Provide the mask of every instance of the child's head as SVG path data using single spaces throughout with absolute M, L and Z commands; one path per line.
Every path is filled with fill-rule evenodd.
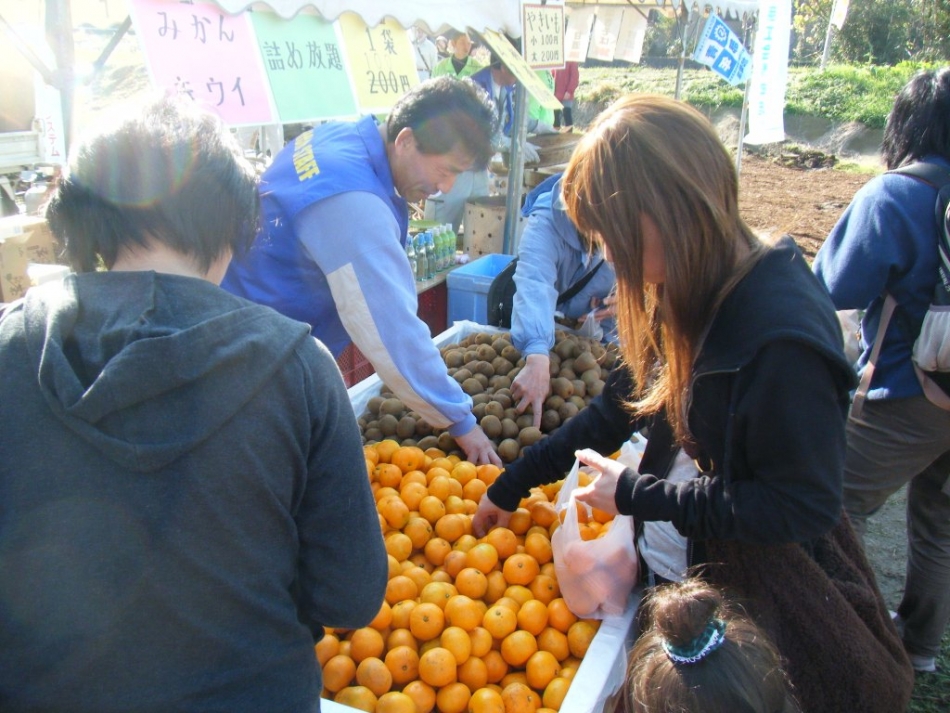
M 658 587 L 646 597 L 642 605 L 649 627 L 638 640 L 631 653 L 627 681 L 630 709 L 634 713 L 787 713 L 797 709 L 792 701 L 779 654 L 760 629 L 747 618 L 729 609 L 718 591 L 696 578 Z

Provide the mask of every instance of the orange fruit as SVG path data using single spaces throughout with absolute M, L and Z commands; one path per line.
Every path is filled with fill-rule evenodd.
M 404 568 L 403 575 L 413 580 L 419 591 L 430 581 L 430 575 L 427 569 L 408 560 L 403 564 L 408 565 Z
M 560 590 L 556 578 L 543 573 L 539 573 L 530 584 L 529 588 L 534 598 L 542 602 L 546 605 L 556 598 L 560 596 Z
M 456 588 L 453 584 L 445 582 L 435 582 L 431 581 L 420 590 L 419 601 L 425 603 L 434 603 L 444 610 L 447 601 L 458 593 Z
M 418 643 L 407 628 L 393 628 L 386 637 L 386 648 L 387 652 L 399 646 L 408 646 L 414 650 L 418 651 Z
M 543 691 L 548 685 L 558 674 L 561 668 L 560 662 L 554 655 L 546 651 L 538 650 L 530 657 L 525 665 L 525 672 L 528 684 L 536 690 Z
M 509 671 L 509 666 L 499 651 L 493 649 L 486 654 L 482 658 L 485 664 L 489 683 L 499 683 Z
M 521 606 L 520 602 L 509 596 L 503 596 L 496 601 L 493 606 L 503 606 L 508 608 L 516 614 Z
M 417 713 L 416 705 L 413 699 L 404 693 L 396 691 L 390 691 L 379 698 L 376 709 L 376 713 Z
M 453 549 L 458 550 L 467 554 L 472 549 L 478 544 L 477 539 L 470 533 L 467 532 L 460 536 L 453 545 Z M 467 516 L 465 519 L 466 523 L 468 522 Z M 466 566 L 472 566 L 467 564 Z
M 508 586 L 505 590 L 504 597 L 513 599 L 518 603 L 519 607 L 528 601 L 534 598 L 530 589 L 523 585 L 513 585 Z
M 379 463 L 379 454 L 375 446 L 368 445 L 364 445 L 363 450 L 365 459 L 372 462 L 374 466 Z
M 424 518 L 418 515 L 413 515 L 409 520 L 402 530 L 403 534 L 408 537 L 414 550 L 422 550 L 433 535 L 433 529 L 431 524 Z
M 503 689 L 513 683 L 519 683 L 527 686 L 527 680 L 524 670 L 510 670 L 498 685 Z
M 512 514 L 509 520 L 508 527 L 515 535 L 524 535 L 533 523 L 530 512 L 526 509 L 522 508 L 517 508 Z
M 371 657 L 378 657 L 382 656 L 385 646 L 385 641 L 381 632 L 368 626 L 356 630 L 349 636 L 350 646 L 350 656 L 357 664 L 361 663 L 364 659 Z
M 488 580 L 485 574 L 481 571 L 473 567 L 466 567 L 460 571 L 455 579 L 455 584 L 459 593 L 467 596 L 473 599 L 481 599 L 485 594 L 488 588 Z
M 451 474 L 452 478 L 458 481 L 463 486 L 477 476 L 477 468 L 473 463 L 466 461 L 461 461 L 452 469 Z
M 400 574 L 389 579 L 386 586 L 385 599 L 390 605 L 394 605 L 402 601 L 410 599 L 414 599 L 418 596 L 419 590 L 414 580 L 403 574 Z
M 572 624 L 578 620 L 578 617 L 572 612 L 563 598 L 558 597 L 548 603 L 549 624 L 556 629 L 566 634 Z
M 454 467 L 455 463 L 453 462 L 443 455 L 439 457 L 435 457 L 430 464 L 428 469 L 426 472 L 428 477 L 430 472 L 435 469 L 438 469 L 438 475 L 442 475 L 449 477 L 451 471 Z
M 515 553 L 506 559 L 503 566 L 503 572 L 505 579 L 509 584 L 528 585 L 540 572 L 540 565 L 532 556 L 525 553 Z
M 537 637 L 539 650 L 547 651 L 551 653 L 560 661 L 567 659 L 570 654 L 570 648 L 566 634 L 550 626 L 544 629 Z
M 600 623 L 593 620 L 583 619 L 577 621 L 571 625 L 567 633 L 568 642 L 572 656 L 582 659 L 596 634 Z
M 472 649 L 472 643 L 468 633 L 460 627 L 451 626 L 445 628 L 441 633 L 439 640 L 439 645 L 451 652 L 456 661 L 457 665 L 462 665 L 470 658 Z
M 385 498 L 390 497 L 398 497 L 399 495 L 398 491 L 394 488 L 390 487 L 383 487 L 376 483 L 376 488 L 374 491 L 374 500 L 377 504 Z
M 475 690 L 469 702 L 469 710 L 473 713 L 506 713 L 504 701 L 500 692 L 485 687 Z
M 414 609 L 418 602 L 416 598 L 410 598 L 399 601 L 391 606 L 393 617 L 390 625 L 392 629 L 404 629 L 408 630 L 409 626 L 409 618 L 413 609 Z
M 374 713 L 378 701 L 377 697 L 369 688 L 360 685 L 347 687 L 336 693 L 333 698 L 334 702 L 370 713 Z
M 471 691 L 466 685 L 460 682 L 455 682 L 447 685 L 438 690 L 437 695 L 437 708 L 440 713 L 466 713 L 469 709 L 469 703 L 471 696 Z
M 424 547 L 424 553 L 427 560 L 432 564 L 438 567 L 443 565 L 448 554 L 452 552 L 451 544 L 442 538 L 438 537 L 430 537 Z
M 436 496 L 431 494 L 423 497 L 418 506 L 419 514 L 431 524 L 437 523 L 446 513 L 444 502 Z
M 335 693 L 350 685 L 355 677 L 356 671 L 356 663 L 348 656 L 339 654 L 330 658 L 323 667 L 323 680 L 324 688 Z
M 332 634 L 325 634 L 315 645 L 315 655 L 321 667 L 332 657 L 339 653 L 340 643 L 338 637 Z
M 427 487 L 428 482 L 426 474 L 421 470 L 413 470 L 403 474 L 399 487 L 400 493 L 405 487 L 405 486 L 411 483 L 417 483 Z
M 475 600 L 465 595 L 460 594 L 452 597 L 446 602 L 445 609 L 446 619 L 451 626 L 458 626 L 466 631 L 470 631 L 480 625 L 482 621 L 482 613 L 481 609 Z
M 379 631 L 382 631 L 388 628 L 392 622 L 392 609 L 389 603 L 384 600 L 381 605 L 376 617 L 370 622 L 369 626 Z
M 491 650 L 493 642 L 493 638 L 490 633 L 483 627 L 479 626 L 468 632 L 472 647 L 471 655 L 475 657 L 482 657 Z
M 481 480 L 476 478 L 470 481 L 463 486 L 463 499 L 474 501 L 477 504 L 485 494 L 488 486 Z
M 392 675 L 385 663 L 377 657 L 369 657 L 360 662 L 356 671 L 356 679 L 358 684 L 370 690 L 377 697 L 382 695 L 390 690 L 393 682 Z
M 402 485 L 399 491 L 399 496 L 411 511 L 418 511 L 421 500 L 429 495 L 426 485 L 416 482 L 410 482 Z
M 448 497 L 452 494 L 451 477 L 448 475 L 438 475 L 428 478 L 428 490 L 429 494 L 444 503 Z M 427 476 L 432 473 L 431 470 Z
M 501 469 L 497 466 L 493 464 L 484 464 L 476 467 L 476 472 L 478 479 L 484 482 L 488 486 L 492 485 L 501 473 Z
M 533 557 L 541 565 L 553 561 L 553 549 L 549 538 L 546 534 L 536 533 L 526 533 L 524 546 L 525 552 Z
M 452 494 L 447 497 L 445 501 L 445 505 L 447 514 L 456 514 L 463 515 L 467 514 L 467 507 L 463 498 L 459 495 Z
M 426 457 L 424 452 L 416 446 L 402 446 L 393 452 L 390 459 L 390 463 L 400 468 L 403 474 L 424 467 Z
M 426 683 L 438 689 L 456 681 L 457 673 L 457 664 L 450 651 L 441 647 L 434 647 L 423 653 L 419 660 L 419 677 Z
M 436 603 L 420 603 L 413 609 L 409 619 L 409 629 L 418 641 L 427 641 L 437 638 L 442 633 L 445 623 L 445 616 L 442 609 Z
M 389 463 L 391 459 L 392 454 L 402 446 L 399 443 L 393 439 L 386 439 L 374 445 L 378 458 L 378 462 L 383 463 Z
M 516 552 L 518 543 L 517 537 L 513 531 L 505 527 L 495 527 L 487 533 L 485 537 L 486 541 L 494 547 L 500 560 L 504 560 Z
M 496 603 L 485 612 L 481 625 L 485 629 L 491 634 L 494 639 L 501 640 L 516 630 L 518 625 L 516 613 L 510 608 Z
M 499 598 L 503 597 L 508 585 L 501 570 L 495 570 L 487 575 L 488 587 L 483 598 L 485 602 L 490 604 L 496 602 Z
M 551 680 L 545 688 L 542 694 L 542 703 L 544 707 L 549 708 L 556 711 L 560 710 L 562 704 L 567 694 L 572 680 L 558 676 Z
M 435 531 L 437 536 L 442 538 L 451 543 L 459 539 L 462 535 L 466 534 L 465 516 L 458 513 L 448 513 L 440 518 L 435 522 Z
M 403 693 L 412 698 L 416 705 L 417 713 L 429 713 L 435 708 L 436 702 L 436 692 L 432 687 L 420 680 L 414 680 L 407 684 L 403 689 Z
M 471 691 L 475 691 L 487 685 L 488 681 L 487 667 L 484 661 L 480 657 L 470 656 L 465 662 L 458 666 L 457 674 L 459 681 L 466 684 Z
M 418 678 L 420 657 L 414 649 L 406 645 L 401 645 L 390 649 L 385 655 L 384 662 L 392 677 L 393 683 L 398 686 L 403 685 Z
M 522 667 L 538 649 L 538 645 L 535 636 L 524 630 L 517 630 L 506 636 L 502 641 L 500 651 L 506 662 L 513 666 L 518 667 Z
M 392 531 L 385 536 L 384 542 L 387 553 L 393 556 L 397 561 L 402 562 L 406 560 L 412 552 L 413 546 L 411 539 L 404 533 L 397 531 Z
M 373 469 L 373 480 L 378 483 L 383 487 L 394 488 L 398 488 L 401 482 L 403 473 L 399 467 L 389 463 L 381 462 Z
M 467 566 L 476 568 L 486 575 L 490 573 L 499 562 L 499 554 L 493 545 L 488 542 L 476 544 L 467 552 Z
M 539 695 L 526 684 L 517 682 L 505 687 L 501 694 L 505 705 L 505 709 L 506 713 L 535 713 L 540 706 L 541 702 Z
M 518 626 L 528 632 L 535 636 L 539 636 L 547 626 L 548 618 L 548 609 L 544 602 L 534 599 L 530 599 L 522 604 L 517 614 L 517 618 Z
M 401 564 L 396 558 L 391 555 L 387 553 L 388 561 L 388 578 L 391 578 L 402 573 L 402 569 Z
M 377 502 L 377 510 L 383 517 L 391 528 L 398 530 L 404 527 L 408 522 L 411 516 L 409 508 L 397 494 L 396 496 L 385 497 Z
M 447 554 L 442 564 L 443 568 L 454 580 L 466 565 L 467 553 L 459 550 L 453 550 Z
M 554 504 L 550 502 L 542 495 L 546 499 L 535 502 L 530 505 L 529 510 L 533 522 L 545 528 L 549 527 L 558 517 Z

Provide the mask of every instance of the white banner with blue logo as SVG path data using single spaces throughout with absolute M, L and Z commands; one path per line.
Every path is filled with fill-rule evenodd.
M 720 17 L 711 14 L 699 39 L 693 56 L 694 60 L 709 67 L 732 85 L 736 85 L 747 81 L 751 75 L 751 56 L 740 40 Z

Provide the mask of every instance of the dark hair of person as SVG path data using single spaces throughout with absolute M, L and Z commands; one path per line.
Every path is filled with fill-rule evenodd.
M 950 68 L 946 67 L 938 70 L 928 70 L 919 72 L 913 76 L 897 95 L 894 105 L 887 118 L 882 145 L 882 155 L 888 170 L 923 158 L 928 155 L 936 155 L 950 161 Z
M 737 609 L 729 607 L 718 590 L 693 577 L 682 582 L 659 586 L 646 595 L 642 604 L 649 627 L 638 639 L 630 654 L 626 682 L 630 713 L 792 713 L 798 711 L 777 650 L 760 629 Z
M 45 214 L 52 232 L 64 243 L 68 259 L 76 272 L 95 271 L 101 263 L 110 269 L 123 249 L 147 247 L 153 240 L 191 258 L 204 273 L 227 251 L 241 252 L 253 242 L 259 211 L 256 175 L 234 139 L 218 118 L 186 98 L 164 97 L 148 104 L 77 144 Z
M 490 99 L 482 89 L 472 83 L 447 76 L 422 81 L 399 99 L 389 115 L 387 123 L 387 140 L 392 144 L 403 128 L 411 128 L 421 153 L 432 155 L 448 154 L 460 146 L 473 160 L 476 168 L 481 169 L 487 166 L 493 153 L 491 139 L 496 130 L 497 119 Z
M 580 232 L 605 245 L 612 258 L 617 278 L 618 304 L 618 333 L 625 362 L 637 384 L 629 407 L 642 416 L 664 411 L 680 442 L 690 439 L 686 413 L 693 365 L 704 335 L 720 303 L 745 273 L 767 250 L 741 217 L 738 202 L 738 179 L 734 162 L 706 117 L 686 103 L 661 95 L 633 94 L 620 98 L 596 117 L 574 150 L 562 180 L 562 195 L 568 214 Z M 666 264 L 665 281 L 661 284 L 647 283 L 643 275 L 644 217 L 650 218 L 659 234 Z

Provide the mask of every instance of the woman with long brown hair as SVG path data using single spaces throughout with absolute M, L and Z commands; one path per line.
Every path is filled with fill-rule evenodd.
M 843 353 L 840 327 L 831 302 L 790 237 L 771 243 L 755 236 L 738 213 L 738 178 L 730 155 L 705 117 L 687 104 L 661 96 L 633 95 L 620 99 L 599 116 L 578 145 L 564 174 L 562 194 L 572 221 L 603 248 L 617 275 L 619 337 L 626 367 L 613 371 L 603 392 L 589 407 L 511 464 L 483 498 L 473 524 L 477 534 L 504 522 L 532 486 L 559 479 L 578 457 L 601 474 L 578 497 L 594 507 L 633 516 L 640 525 L 638 544 L 652 583 L 682 579 L 689 566 L 701 566 L 704 578 L 740 598 L 789 662 L 788 672 L 805 710 L 902 711 L 912 688 L 911 671 L 870 569 L 842 512 L 842 473 L 845 444 L 844 421 L 855 376 Z M 637 471 L 597 454 L 615 452 L 633 432 L 647 431 L 649 443 Z

